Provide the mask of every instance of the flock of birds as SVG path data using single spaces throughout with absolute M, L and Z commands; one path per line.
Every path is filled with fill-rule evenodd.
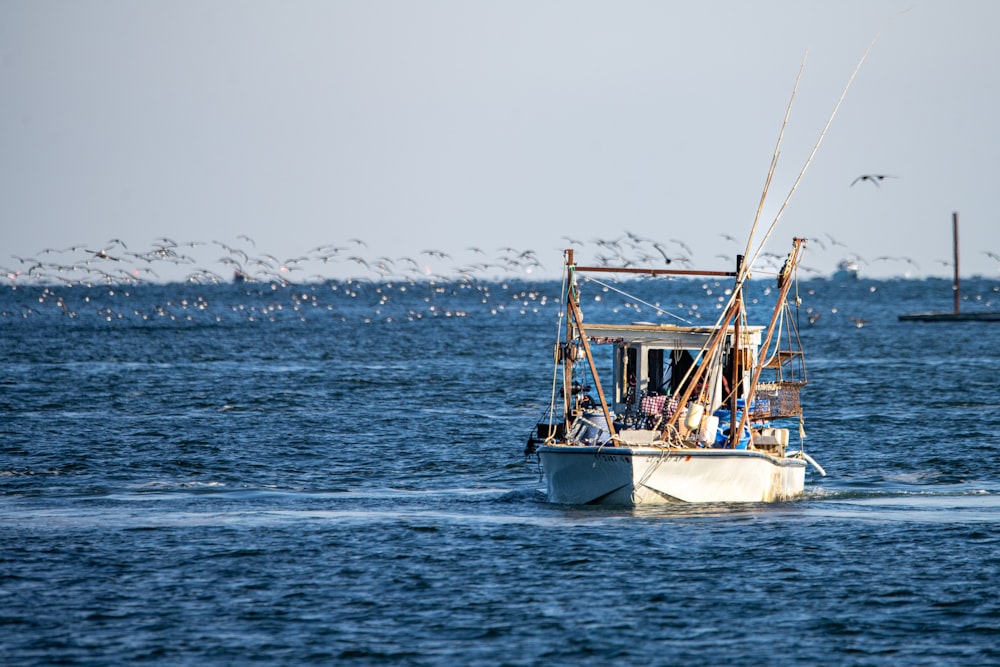
M 298 256 L 280 259 L 273 254 L 257 252 L 255 241 L 249 236 L 239 235 L 236 242 L 178 242 L 166 237 L 156 238 L 149 247 L 134 251 L 121 239 L 115 238 L 100 246 L 75 245 L 64 248 L 46 248 L 32 256 L 11 256 L 17 263 L 0 269 L 11 284 L 99 285 L 180 282 L 200 284 L 217 284 L 233 282 L 256 282 L 286 285 L 333 280 L 323 269 L 340 264 L 332 273 L 357 279 L 385 280 L 406 278 L 436 279 L 469 278 L 492 271 L 494 275 L 529 274 L 543 266 L 534 250 L 503 248 L 495 258 L 487 261 L 485 252 L 477 248 L 469 248 L 484 258 L 461 265 L 452 263 L 447 273 L 442 271 L 451 260 L 451 255 L 441 250 L 427 249 L 412 257 L 370 256 L 366 241 L 354 237 L 341 245 L 329 244 L 317 246 Z
M 557 278 L 562 267 L 551 261 L 547 267 L 536 250 L 502 247 L 489 251 L 471 245 L 456 253 L 428 247 L 409 256 L 393 257 L 371 253 L 367 242 L 359 238 L 316 246 L 297 256 L 284 258 L 258 251 L 255 239 L 241 234 L 233 241 L 178 241 L 162 236 L 143 248 L 132 247 L 116 237 L 99 246 L 73 245 L 62 248 L 45 248 L 31 256 L 11 255 L 14 262 L 0 269 L 12 289 L 31 286 L 43 288 L 38 301 L 55 303 L 62 312 L 73 317 L 76 312 L 59 288 L 94 287 L 120 288 L 145 284 L 181 283 L 191 285 L 255 284 L 272 290 L 309 285 L 311 294 L 295 289 L 287 306 L 293 313 L 318 305 L 314 287 L 324 285 L 351 298 L 370 293 L 378 316 L 392 291 L 420 285 L 432 295 L 446 290 L 475 291 L 480 303 L 490 303 L 492 290 L 508 291 L 507 281 L 537 281 Z M 573 248 L 578 262 L 589 265 L 657 269 L 661 268 L 731 270 L 744 242 L 721 232 L 716 247 L 721 251 L 711 258 L 712 267 L 700 256 L 696 267 L 693 248 L 678 237 L 661 241 L 625 231 L 617 237 L 585 239 L 563 236 L 564 246 L 546 253 L 546 257 L 559 257 L 563 249 Z M 823 252 L 835 252 L 844 258 L 839 268 L 856 276 L 860 266 L 890 261 L 920 270 L 919 264 L 907 256 L 885 255 L 866 259 L 829 234 L 807 240 Z M 157 307 L 148 313 L 133 312 L 129 316 L 181 318 L 191 319 L 192 313 L 207 310 L 209 301 L 200 296 Z M 537 291 L 523 289 L 512 294 L 520 308 L 535 309 L 549 298 Z M 762 253 L 754 270 L 758 274 L 777 273 L 786 257 L 775 253 Z M 251 306 L 248 316 L 275 319 L 286 306 L 272 302 L 260 312 Z M 849 184 L 869 183 L 876 187 L 894 175 L 860 174 Z M 432 305 L 426 314 L 462 315 L 461 311 Z M 28 305 L 17 312 L 1 311 L 0 316 L 29 315 L 38 311 Z M 677 304 L 688 317 L 701 317 L 696 306 Z M 707 296 L 719 291 L 718 281 L 701 285 Z M 126 312 L 101 312 L 106 319 L 122 319 Z M 803 273 L 820 274 L 818 270 L 801 265 Z M 814 324 L 821 315 L 809 312 L 809 324 Z M 417 310 L 406 314 L 411 320 L 424 315 Z M 1000 263 L 1000 253 L 982 252 Z M 625 300 L 624 307 L 640 309 L 637 303 Z
M 100 285 L 175 282 L 214 284 L 233 282 L 256 282 L 286 285 L 344 279 L 386 281 L 393 280 L 500 280 L 512 277 L 530 278 L 559 277 L 561 268 L 553 261 L 546 267 L 536 250 L 504 247 L 489 251 L 471 245 L 458 252 L 426 248 L 410 256 L 393 257 L 370 253 L 367 241 L 353 237 L 342 243 L 318 245 L 300 255 L 281 259 L 272 254 L 259 252 L 253 238 L 241 234 L 232 242 L 177 241 L 162 236 L 143 249 L 133 249 L 117 237 L 99 246 L 74 245 L 63 248 L 46 248 L 31 256 L 10 256 L 16 263 L 0 267 L 0 272 L 11 285 Z M 578 261 L 590 264 L 644 268 L 696 268 L 692 247 L 677 237 L 662 242 L 627 231 L 616 237 L 585 240 L 563 236 L 564 246 L 546 253 L 546 257 L 557 257 L 565 247 L 579 250 Z M 829 234 L 808 240 L 822 251 L 840 252 L 841 265 L 872 265 L 882 262 L 897 263 L 905 276 L 922 267 L 910 257 L 884 254 L 869 260 Z M 722 250 L 709 260 L 715 266 L 706 266 L 704 257 L 698 257 L 699 269 L 733 268 L 736 254 L 742 250 L 742 241 L 722 232 L 717 247 Z M 763 252 L 756 269 L 765 272 L 778 269 L 785 256 Z M 878 188 L 887 179 L 897 179 L 895 175 L 872 173 L 856 176 L 849 186 L 867 182 Z M 822 274 L 807 265 L 799 267 L 804 273 Z M 1000 253 L 983 251 L 986 255 L 1000 263 Z M 939 259 L 938 263 L 950 267 L 951 261 Z
M 719 234 L 718 249 L 729 249 L 711 258 L 709 267 L 701 257 L 696 268 L 693 249 L 681 239 L 653 240 L 627 231 L 617 238 L 580 239 L 563 236 L 564 246 L 546 253 L 546 265 L 536 250 L 506 246 L 489 251 L 471 245 L 457 253 L 428 247 L 408 256 L 375 255 L 364 240 L 353 237 L 340 244 L 321 244 L 299 255 L 285 258 L 258 251 L 254 239 L 242 234 L 233 242 L 176 241 L 162 236 L 144 248 L 135 248 L 116 237 L 99 246 L 73 245 L 62 248 L 45 248 L 31 256 L 11 255 L 14 262 L 0 268 L 9 285 L 48 285 L 81 286 L 178 282 L 209 284 L 253 282 L 287 285 L 345 279 L 382 281 L 417 280 L 446 281 L 502 280 L 513 277 L 536 279 L 559 277 L 561 269 L 556 259 L 564 248 L 573 248 L 580 263 L 638 268 L 731 269 L 742 246 L 739 240 L 727 234 Z M 836 248 L 861 262 L 869 263 L 829 234 L 809 240 L 823 250 Z M 764 271 L 777 270 L 785 256 L 774 253 L 762 253 L 757 269 Z M 884 255 L 871 260 L 905 262 L 920 268 L 909 258 Z M 806 273 L 821 274 L 818 270 L 802 267 Z
M 12 255 L 17 264 L 0 269 L 9 282 L 16 284 L 135 284 L 168 280 L 196 283 L 223 283 L 231 281 L 293 283 L 325 281 L 332 277 L 319 271 L 309 274 L 304 272 L 307 268 L 320 269 L 333 262 L 355 268 L 337 271 L 340 275 L 351 274 L 354 279 L 455 279 L 527 277 L 546 269 L 535 250 L 502 247 L 491 253 L 473 245 L 465 249 L 466 261 L 456 261 L 451 253 L 437 249 L 424 249 L 414 256 L 393 257 L 366 255 L 368 243 L 353 237 L 341 245 L 329 244 L 317 246 L 298 256 L 282 259 L 267 253 L 257 253 L 254 239 L 240 234 L 236 243 L 191 241 L 179 243 L 163 236 L 142 250 L 130 250 L 123 240 L 115 238 L 96 248 L 80 244 L 60 249 L 47 247 L 31 257 Z M 601 265 L 642 266 L 656 268 L 674 264 L 691 266 L 692 249 L 682 241 L 673 238 L 669 245 L 627 233 L 618 239 L 593 239 L 594 261 Z M 198 246 L 205 246 L 215 253 L 214 263 L 196 260 Z M 563 237 L 569 246 L 586 246 L 583 241 Z M 178 268 L 184 274 L 177 280 Z
M 0 317 L 23 317 L 51 313 L 75 319 L 85 312 L 106 320 L 201 320 L 207 317 L 222 320 L 233 316 L 223 310 L 217 292 L 198 292 L 199 286 L 218 285 L 240 286 L 252 298 L 231 306 L 239 316 L 251 320 L 273 320 L 340 308 L 344 303 L 366 304 L 366 319 L 416 319 L 440 316 L 464 316 L 470 307 L 486 307 L 490 313 L 537 312 L 553 301 L 543 290 L 529 286 L 558 275 L 561 267 L 552 262 L 548 271 L 536 250 L 504 247 L 489 252 L 477 247 L 465 248 L 463 262 L 446 251 L 429 247 L 407 257 L 374 256 L 365 240 L 353 237 L 340 244 L 319 245 L 300 255 L 283 259 L 258 251 L 255 240 L 243 234 L 234 242 L 180 242 L 162 236 L 144 248 L 135 248 L 117 237 L 99 246 L 77 245 L 61 248 L 46 248 L 32 256 L 14 256 L 15 264 L 1 269 L 13 291 L 30 299 L 0 312 Z M 678 239 L 666 245 L 628 233 L 617 239 L 595 239 L 591 244 L 565 237 L 566 246 L 581 249 L 578 259 L 605 265 L 644 266 L 654 268 L 691 265 L 692 249 Z M 154 304 L 139 304 L 134 286 L 172 283 L 195 289 L 168 290 L 174 295 Z M 419 304 L 400 313 L 398 303 L 415 301 Z M 332 278 L 328 273 L 351 277 Z
M 284 259 L 257 251 L 254 239 L 242 234 L 235 242 L 178 242 L 161 236 L 148 247 L 136 250 L 117 237 L 99 246 L 79 245 L 44 249 L 31 257 L 15 257 L 16 265 L 2 269 L 8 280 L 7 297 L 0 304 L 0 318 L 53 314 L 73 318 L 95 315 L 105 321 L 164 321 L 244 318 L 251 320 L 275 320 L 331 310 L 345 318 L 360 315 L 365 321 L 463 316 L 474 310 L 492 314 L 548 311 L 560 300 L 550 287 L 560 266 L 545 266 L 536 250 L 505 247 L 489 253 L 479 248 L 466 248 L 466 261 L 458 261 L 442 250 L 427 248 L 409 257 L 372 256 L 365 241 L 354 237 L 339 245 L 320 245 L 301 255 Z M 573 248 L 581 264 L 646 268 L 696 268 L 693 249 L 679 238 L 660 242 L 625 231 L 620 237 L 583 240 L 564 236 L 565 248 Z M 722 307 L 727 297 L 727 279 L 708 280 L 696 285 L 694 292 L 665 309 L 627 296 L 617 298 L 618 309 L 632 309 L 638 319 L 670 317 L 693 323 Z M 732 253 L 715 256 L 726 263 L 714 268 L 731 270 L 742 243 L 734 237 L 719 233 L 718 248 L 731 246 Z M 772 268 L 776 272 L 786 257 L 770 253 L 763 254 L 754 274 L 763 279 Z M 352 277 L 335 279 L 307 269 L 332 265 L 351 269 Z M 601 274 L 597 300 L 604 294 L 608 305 L 617 282 L 613 274 Z M 830 235 L 809 240 L 823 250 L 845 246 Z M 816 324 L 821 313 L 806 309 L 809 324 Z M 204 290 L 209 285 L 230 286 L 226 292 Z M 214 263 L 199 262 L 198 257 L 215 257 Z M 871 261 L 909 260 L 885 256 Z M 152 285 L 152 290 L 135 290 L 135 286 Z
M 394 257 L 372 254 L 366 241 L 353 237 L 339 244 L 322 244 L 296 256 L 284 258 L 258 251 L 256 241 L 247 235 L 238 235 L 235 241 L 178 241 L 162 236 L 141 249 L 131 247 L 116 237 L 99 246 L 73 245 L 62 248 L 46 248 L 31 256 L 11 255 L 14 262 L 0 268 L 10 285 L 98 285 L 182 282 L 201 284 L 219 284 L 233 282 L 256 282 L 286 285 L 344 279 L 384 281 L 415 280 L 500 280 L 512 277 L 535 279 L 559 277 L 562 268 L 554 260 L 566 247 L 578 250 L 577 259 L 582 263 L 640 268 L 732 269 L 736 254 L 743 250 L 741 241 L 725 233 L 719 234 L 718 253 L 708 261 L 699 256 L 696 268 L 693 248 L 678 237 L 660 241 L 626 231 L 617 237 L 585 239 L 563 236 L 564 246 L 545 253 L 547 265 L 535 250 L 507 246 L 491 250 L 470 246 L 458 251 L 425 248 L 409 256 Z M 808 240 L 821 251 L 838 252 L 844 265 L 874 265 L 885 261 L 899 267 L 903 276 L 922 269 L 914 259 L 897 255 L 882 255 L 868 259 L 828 234 Z M 755 268 L 765 272 L 778 269 L 785 256 L 764 252 Z M 874 173 L 858 175 L 850 184 L 869 183 L 876 187 L 894 175 Z M 822 274 L 805 264 L 800 270 L 808 274 Z M 985 254 L 1000 263 L 1000 254 L 984 250 Z M 938 263 L 950 267 L 951 261 L 938 259 Z

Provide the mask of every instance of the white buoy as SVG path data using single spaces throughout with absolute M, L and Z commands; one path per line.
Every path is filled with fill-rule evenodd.
M 718 431 L 719 423 L 719 417 L 712 415 L 704 418 L 703 423 L 699 432 L 699 441 L 707 444 L 711 444 L 715 442 Z
M 704 414 L 704 406 L 699 403 L 692 402 L 688 404 L 685 426 L 690 430 L 697 430 L 701 426 L 702 418 Z

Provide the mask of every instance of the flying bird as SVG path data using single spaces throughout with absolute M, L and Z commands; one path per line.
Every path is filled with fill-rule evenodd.
M 107 254 L 106 249 L 102 249 L 97 251 L 87 250 L 87 252 L 91 253 L 94 257 L 100 259 L 104 259 L 112 261 L 120 261 L 120 259 Z
M 450 258 L 452 257 L 448 254 L 440 250 L 432 249 L 427 249 L 420 251 L 420 254 L 424 254 L 441 259 Z
M 689 255 L 693 255 L 693 252 L 689 246 L 681 240 L 672 238 L 670 241 L 676 243 L 682 247 Z
M 838 245 L 846 248 L 848 246 L 844 243 L 839 241 L 832 236 L 828 233 L 824 232 L 827 237 L 832 245 Z
M 658 242 L 654 242 L 652 245 L 661 255 L 663 257 L 665 264 L 669 265 L 673 261 L 666 252 L 665 248 L 662 244 Z
M 851 186 L 860 181 L 868 181 L 879 187 L 881 181 L 887 178 L 898 178 L 895 176 L 880 174 L 866 174 L 859 176 L 852 181 Z

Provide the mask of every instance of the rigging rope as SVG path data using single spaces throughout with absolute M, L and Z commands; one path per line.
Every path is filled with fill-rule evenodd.
M 552 387 L 549 411 L 549 433 L 545 440 L 548 442 L 553 438 L 553 429 L 551 428 L 554 422 L 555 412 L 555 402 L 558 385 L 558 373 L 559 365 L 558 352 L 560 344 L 562 325 L 565 314 L 561 307 L 557 320 L 557 333 L 554 351 L 553 375 L 552 380 Z M 564 303 L 567 296 L 567 287 L 569 280 L 569 268 L 564 266 L 564 277 L 561 290 L 561 299 L 560 303 Z

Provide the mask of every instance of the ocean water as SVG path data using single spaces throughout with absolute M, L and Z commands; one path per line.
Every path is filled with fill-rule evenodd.
M 776 504 L 595 508 L 547 504 L 537 461 L 522 455 L 526 437 L 549 404 L 560 297 L 558 282 L 418 283 L 330 282 L 310 285 L 8 286 L 0 292 L 0 660 L 5 665 L 197 664 L 480 665 L 761 665 L 765 664 L 1000 665 L 1000 323 L 899 323 L 897 314 L 952 307 L 948 281 L 812 281 L 798 285 L 800 323 L 810 382 L 803 395 L 807 449 L 829 475 L 808 471 L 803 498 Z M 709 322 L 727 285 L 703 281 L 640 281 L 616 287 L 640 295 L 636 300 L 594 283 L 583 286 L 588 322 L 611 317 L 664 321 L 652 303 L 694 322 Z M 964 309 L 998 309 L 1000 281 L 980 278 L 963 282 Z M 771 282 L 764 278 L 751 284 L 751 312 L 763 314 Z

